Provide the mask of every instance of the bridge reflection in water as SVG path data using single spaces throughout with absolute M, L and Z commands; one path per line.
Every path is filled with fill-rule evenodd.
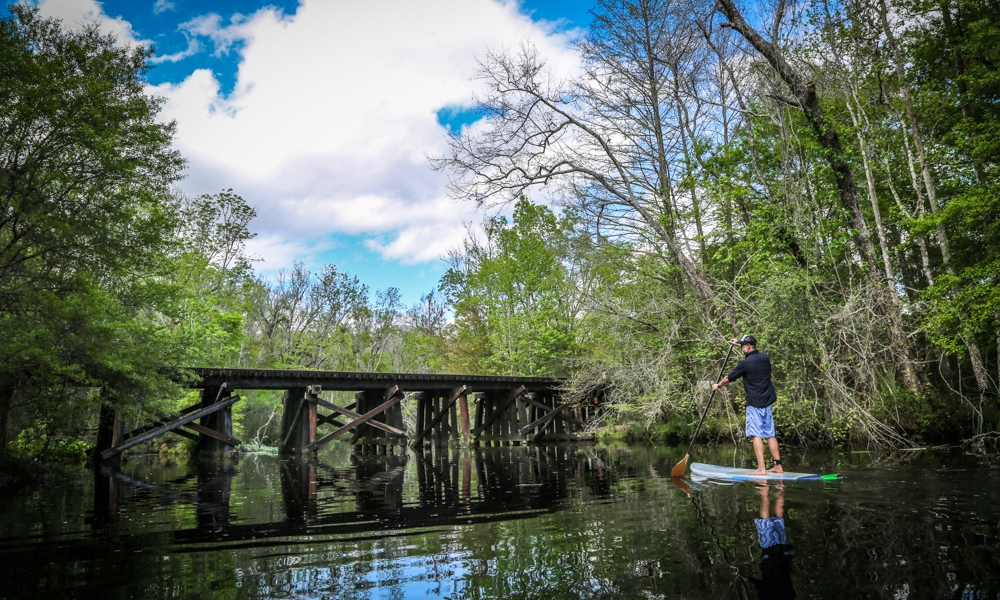
M 404 535 L 410 530 L 529 518 L 558 509 L 564 500 L 576 494 L 609 495 L 614 473 L 606 468 L 602 450 L 575 444 L 563 445 L 459 449 L 398 455 L 350 454 L 350 466 L 332 466 L 318 459 L 273 459 L 280 470 L 280 510 L 267 510 L 280 518 L 262 523 L 259 517 L 235 517 L 230 505 L 233 479 L 239 475 L 240 467 L 221 461 L 196 463 L 191 473 L 165 484 L 154 484 L 104 466 L 97 472 L 92 525 L 94 529 L 114 528 L 124 489 L 156 498 L 159 503 L 194 505 L 197 526 L 172 530 L 168 543 L 184 546 L 209 543 L 241 544 L 250 547 L 288 544 L 291 536 L 350 538 Z

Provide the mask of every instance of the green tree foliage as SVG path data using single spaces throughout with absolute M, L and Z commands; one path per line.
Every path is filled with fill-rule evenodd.
M 456 191 L 483 205 L 544 184 L 560 203 L 578 207 L 592 238 L 587 260 L 601 279 L 573 327 L 586 350 L 574 364 L 575 387 L 581 395 L 604 384 L 621 411 L 650 420 L 696 418 L 705 399 L 704 382 L 714 376 L 726 348 L 720 343 L 741 330 L 753 332 L 773 358 L 786 430 L 801 440 L 839 441 L 851 436 L 888 444 L 901 444 L 907 432 L 952 437 L 1000 427 L 1000 416 L 990 400 L 1000 381 L 1000 315 L 996 287 L 998 231 L 998 50 L 1000 34 L 990 5 L 975 0 L 767 3 L 745 6 L 722 0 L 713 6 L 685 0 L 598 1 L 593 28 L 579 46 L 585 68 L 572 78 L 554 77 L 536 51 L 491 52 L 481 62 L 483 126 L 453 139 L 450 154 L 436 164 L 451 170 Z M 508 292 L 499 286 L 473 285 L 478 269 L 454 269 L 445 280 L 456 293 L 456 324 L 476 345 L 470 364 L 496 369 L 496 335 L 491 333 L 490 304 Z M 724 401 L 710 420 L 709 431 L 735 431 L 739 421 Z M 491 245 L 467 246 L 464 255 L 493 257 Z
M 995 344 L 998 353 L 995 385 L 1000 383 L 1000 292 L 996 280 L 1000 269 L 1000 102 L 1000 29 L 995 8 L 988 3 L 960 0 L 937 2 L 906 2 L 901 5 L 912 18 L 921 19 L 923 26 L 909 30 L 904 42 L 912 61 L 908 74 L 918 92 L 915 96 L 916 112 L 936 143 L 931 156 L 941 175 L 942 210 L 917 225 L 928 229 L 942 224 L 951 240 L 951 267 L 934 280 L 925 297 L 931 302 L 925 323 L 929 335 L 941 346 L 956 354 L 973 353 Z M 980 383 L 988 385 L 983 372 Z M 980 358 L 970 356 L 974 363 Z
M 242 360 L 241 351 L 245 344 L 244 331 L 245 317 L 251 306 L 250 300 L 258 284 L 254 277 L 252 259 L 246 255 L 246 243 L 257 235 L 249 230 L 250 221 L 256 216 L 256 210 L 230 189 L 213 195 L 202 195 L 195 199 L 181 198 L 177 204 L 179 218 L 176 236 L 180 243 L 171 278 L 183 289 L 179 305 L 180 317 L 175 320 L 174 333 L 190 352 L 190 366 L 238 366 Z
M 492 217 L 483 223 L 485 240 L 472 235 L 466 238 L 462 250 L 452 253 L 449 260 L 450 268 L 442 279 L 441 287 L 455 310 L 456 368 L 473 372 L 527 375 L 563 373 L 566 368 L 565 358 L 574 355 L 577 350 L 575 330 L 586 289 L 577 287 L 584 282 L 574 278 L 582 257 L 574 252 L 574 226 L 578 222 L 570 212 L 558 217 L 549 209 L 522 198 L 517 202 L 510 222 L 503 216 Z
M 188 365 L 345 370 L 570 375 L 578 397 L 603 390 L 618 415 L 679 434 L 699 415 L 725 351 L 723 339 L 752 332 L 772 358 L 779 387 L 779 431 L 802 441 L 859 439 L 897 445 L 910 433 L 953 438 L 1000 427 L 995 398 L 1000 377 L 1000 112 L 1000 30 L 991 5 L 977 0 L 891 0 L 707 5 L 693 0 L 598 0 L 593 25 L 578 47 L 583 67 L 571 78 L 553 76 L 536 50 L 492 51 L 481 60 L 483 124 L 452 138 L 449 155 L 434 164 L 451 172 L 457 193 L 486 207 L 512 206 L 510 217 L 489 217 L 445 258 L 449 268 L 435 291 L 407 309 L 397 288 L 376 291 L 331 264 L 313 272 L 300 262 L 270 278 L 257 274 L 246 248 L 256 211 L 233 190 L 184 199 L 171 189 L 184 164 L 171 145 L 174 126 L 155 121 L 161 103 L 143 92 L 150 50 L 122 47 L 92 27 L 70 33 L 25 5 L 15 5 L 0 25 L 0 447 L 9 428 L 31 432 L 23 447 L 45 448 L 91 417 L 95 404 L 108 401 L 137 410 L 165 397 L 184 402 L 169 367 Z M 278 396 L 259 392 L 236 408 L 243 435 L 267 441 Z M 726 391 L 707 422 L 710 435 L 737 434 L 740 397 Z M 529 202 L 525 194 L 540 185 L 563 213 Z
M 6 446 L 7 419 L 15 407 L 40 419 L 54 419 L 56 402 L 77 397 L 92 399 L 96 394 L 75 394 L 77 388 L 100 388 L 105 398 L 146 400 L 162 395 L 167 381 L 158 368 L 178 364 L 180 349 L 172 343 L 165 322 L 173 310 L 177 290 L 166 282 L 175 216 L 169 201 L 169 186 L 179 178 L 183 162 L 171 145 L 174 126 L 156 121 L 160 101 L 145 94 L 144 81 L 150 50 L 123 47 L 91 26 L 75 32 L 63 30 L 58 21 L 44 19 L 30 6 L 17 3 L 0 23 L 0 339 L 0 451 Z

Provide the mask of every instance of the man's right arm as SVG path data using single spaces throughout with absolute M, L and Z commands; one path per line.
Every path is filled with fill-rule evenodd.
M 726 379 L 731 382 L 736 380 L 745 375 L 746 369 L 745 359 L 739 362 L 734 368 L 727 376 Z
M 712 386 L 713 391 L 717 390 L 729 383 L 736 380 L 744 374 L 746 368 L 742 359 L 736 366 L 731 373 L 722 379 L 719 383 Z

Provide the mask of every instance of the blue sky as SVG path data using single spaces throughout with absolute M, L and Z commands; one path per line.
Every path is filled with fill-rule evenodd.
M 526 41 L 535 44 L 554 68 L 572 70 L 576 64 L 571 42 L 589 25 L 591 2 L 526 0 L 522 3 L 487 0 L 274 0 L 266 3 L 243 0 L 37 0 L 43 14 L 62 18 L 68 25 L 97 21 L 125 42 L 156 45 L 156 65 L 149 75 L 150 91 L 167 99 L 162 117 L 178 121 L 177 146 L 190 163 L 181 189 L 193 196 L 231 188 L 258 209 L 252 252 L 264 259 L 257 268 L 266 275 L 300 260 L 316 272 L 329 262 L 357 276 L 373 290 L 399 286 L 408 305 L 436 286 L 445 266 L 437 257 L 461 240 L 464 221 L 479 222 L 485 215 L 447 196 L 445 175 L 430 170 L 425 157 L 443 152 L 446 132 L 469 124 L 475 56 L 488 48 L 515 47 Z

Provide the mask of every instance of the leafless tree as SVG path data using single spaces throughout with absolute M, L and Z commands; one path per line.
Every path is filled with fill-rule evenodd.
M 589 38 L 579 46 L 584 60 L 582 71 L 573 77 L 561 77 L 551 72 L 533 47 L 489 52 L 481 58 L 478 78 L 488 90 L 477 102 L 487 126 L 451 138 L 450 153 L 433 161 L 435 166 L 450 173 L 454 195 L 489 206 L 512 201 L 530 189 L 544 187 L 588 217 L 597 233 L 634 240 L 638 247 L 659 248 L 682 273 L 707 322 L 718 325 L 720 318 L 728 331 L 740 332 L 738 321 L 716 292 L 700 266 L 701 255 L 689 245 L 692 237 L 703 240 L 703 209 L 691 177 L 698 164 L 692 153 L 701 118 L 692 90 L 706 66 L 699 58 L 698 34 L 687 11 L 689 7 L 673 0 L 639 0 L 635 2 L 600 1 Z

